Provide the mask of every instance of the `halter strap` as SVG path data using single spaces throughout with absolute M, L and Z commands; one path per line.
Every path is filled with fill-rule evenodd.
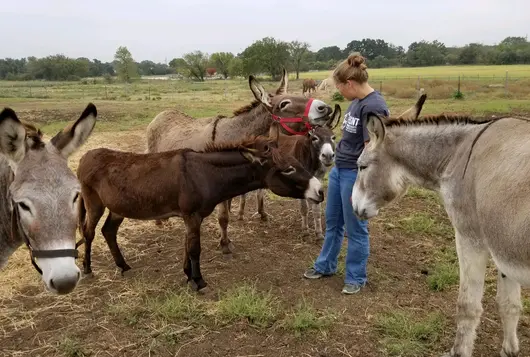
M 293 135 L 304 135 L 314 128 L 308 121 L 308 117 L 311 106 L 314 99 L 310 98 L 307 103 L 305 109 L 304 113 L 302 117 L 297 117 L 283 118 L 272 113 L 271 114 L 273 119 L 281 125 L 285 130 Z M 305 127 L 305 131 L 296 131 L 288 126 L 287 127 L 286 123 L 304 123 Z

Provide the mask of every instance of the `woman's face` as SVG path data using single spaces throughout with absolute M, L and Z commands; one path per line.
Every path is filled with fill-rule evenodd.
M 341 94 L 348 100 L 352 100 L 356 98 L 357 92 L 358 84 L 351 80 L 347 80 L 345 83 L 336 81 L 336 87 Z

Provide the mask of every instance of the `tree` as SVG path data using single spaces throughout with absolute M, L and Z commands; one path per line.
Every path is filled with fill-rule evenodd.
M 291 58 L 293 62 L 296 73 L 296 79 L 299 79 L 299 73 L 302 61 L 309 48 L 310 47 L 308 43 L 304 42 L 296 41 L 292 41 L 289 45 L 289 50 Z
M 316 56 L 316 61 L 322 62 L 337 61 L 341 60 L 343 57 L 343 51 L 337 46 L 327 46 L 329 47 L 324 47 L 317 51 Z
M 289 49 L 289 44 L 283 41 L 279 41 L 271 37 L 266 37 L 257 41 L 256 41 L 244 50 L 240 55 L 243 62 L 243 70 L 244 74 L 249 74 L 263 72 L 270 74 L 273 80 L 278 80 L 282 73 L 282 69 L 288 67 L 290 58 Z
M 225 79 L 229 77 L 230 71 L 229 69 L 232 61 L 234 59 L 234 55 L 232 53 L 228 52 L 216 52 L 218 53 L 213 53 L 211 56 L 211 61 L 214 67 L 216 67 L 217 71 L 223 75 Z
M 193 51 L 195 52 L 186 53 L 183 57 L 184 62 L 185 60 L 186 66 L 187 74 L 189 78 L 192 78 L 200 81 L 204 81 L 204 76 L 206 72 L 206 69 L 210 60 L 209 55 L 200 51 Z
M 229 73 L 230 77 L 234 78 L 235 77 L 243 76 L 244 72 L 243 67 L 243 61 L 238 57 L 234 57 L 230 63 L 229 68 Z
M 126 82 L 130 82 L 133 78 L 138 77 L 138 72 L 136 64 L 129 50 L 124 46 L 120 46 L 117 50 L 114 56 L 116 68 L 117 75 L 119 79 Z

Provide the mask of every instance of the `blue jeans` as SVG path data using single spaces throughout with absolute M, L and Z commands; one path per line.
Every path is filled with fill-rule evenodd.
M 366 267 L 369 254 L 369 245 L 368 222 L 364 220 L 360 220 L 354 215 L 350 199 L 352 191 L 357 175 L 357 171 L 349 169 L 340 169 L 333 166 L 329 174 L 326 208 L 325 212 L 326 220 L 326 230 L 324 242 L 320 253 L 314 265 L 314 269 L 318 272 L 326 275 L 336 273 L 338 258 L 344 236 L 345 225 L 348 239 L 345 271 L 345 283 L 364 285 L 367 279 Z

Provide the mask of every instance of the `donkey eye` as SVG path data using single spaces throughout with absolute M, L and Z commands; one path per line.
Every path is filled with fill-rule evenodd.
M 78 200 L 79 196 L 79 191 L 74 197 L 73 201 L 74 203 Z
M 282 171 L 282 174 L 288 176 L 296 172 L 296 170 L 293 166 L 289 166 L 288 168 Z
M 359 172 L 366 169 L 368 167 L 365 165 L 359 165 L 358 168 Z
M 312 136 L 311 138 L 313 142 L 315 142 L 319 141 L 319 138 L 315 136 Z
M 334 136 L 332 136 L 331 139 L 333 141 L 335 141 L 336 137 Z
M 279 106 L 281 110 L 285 109 L 290 103 L 291 105 L 291 101 L 289 100 L 285 100 L 281 102 L 280 102 Z
M 31 211 L 28 205 L 23 202 L 18 202 L 19 207 L 23 210 L 29 212 Z

